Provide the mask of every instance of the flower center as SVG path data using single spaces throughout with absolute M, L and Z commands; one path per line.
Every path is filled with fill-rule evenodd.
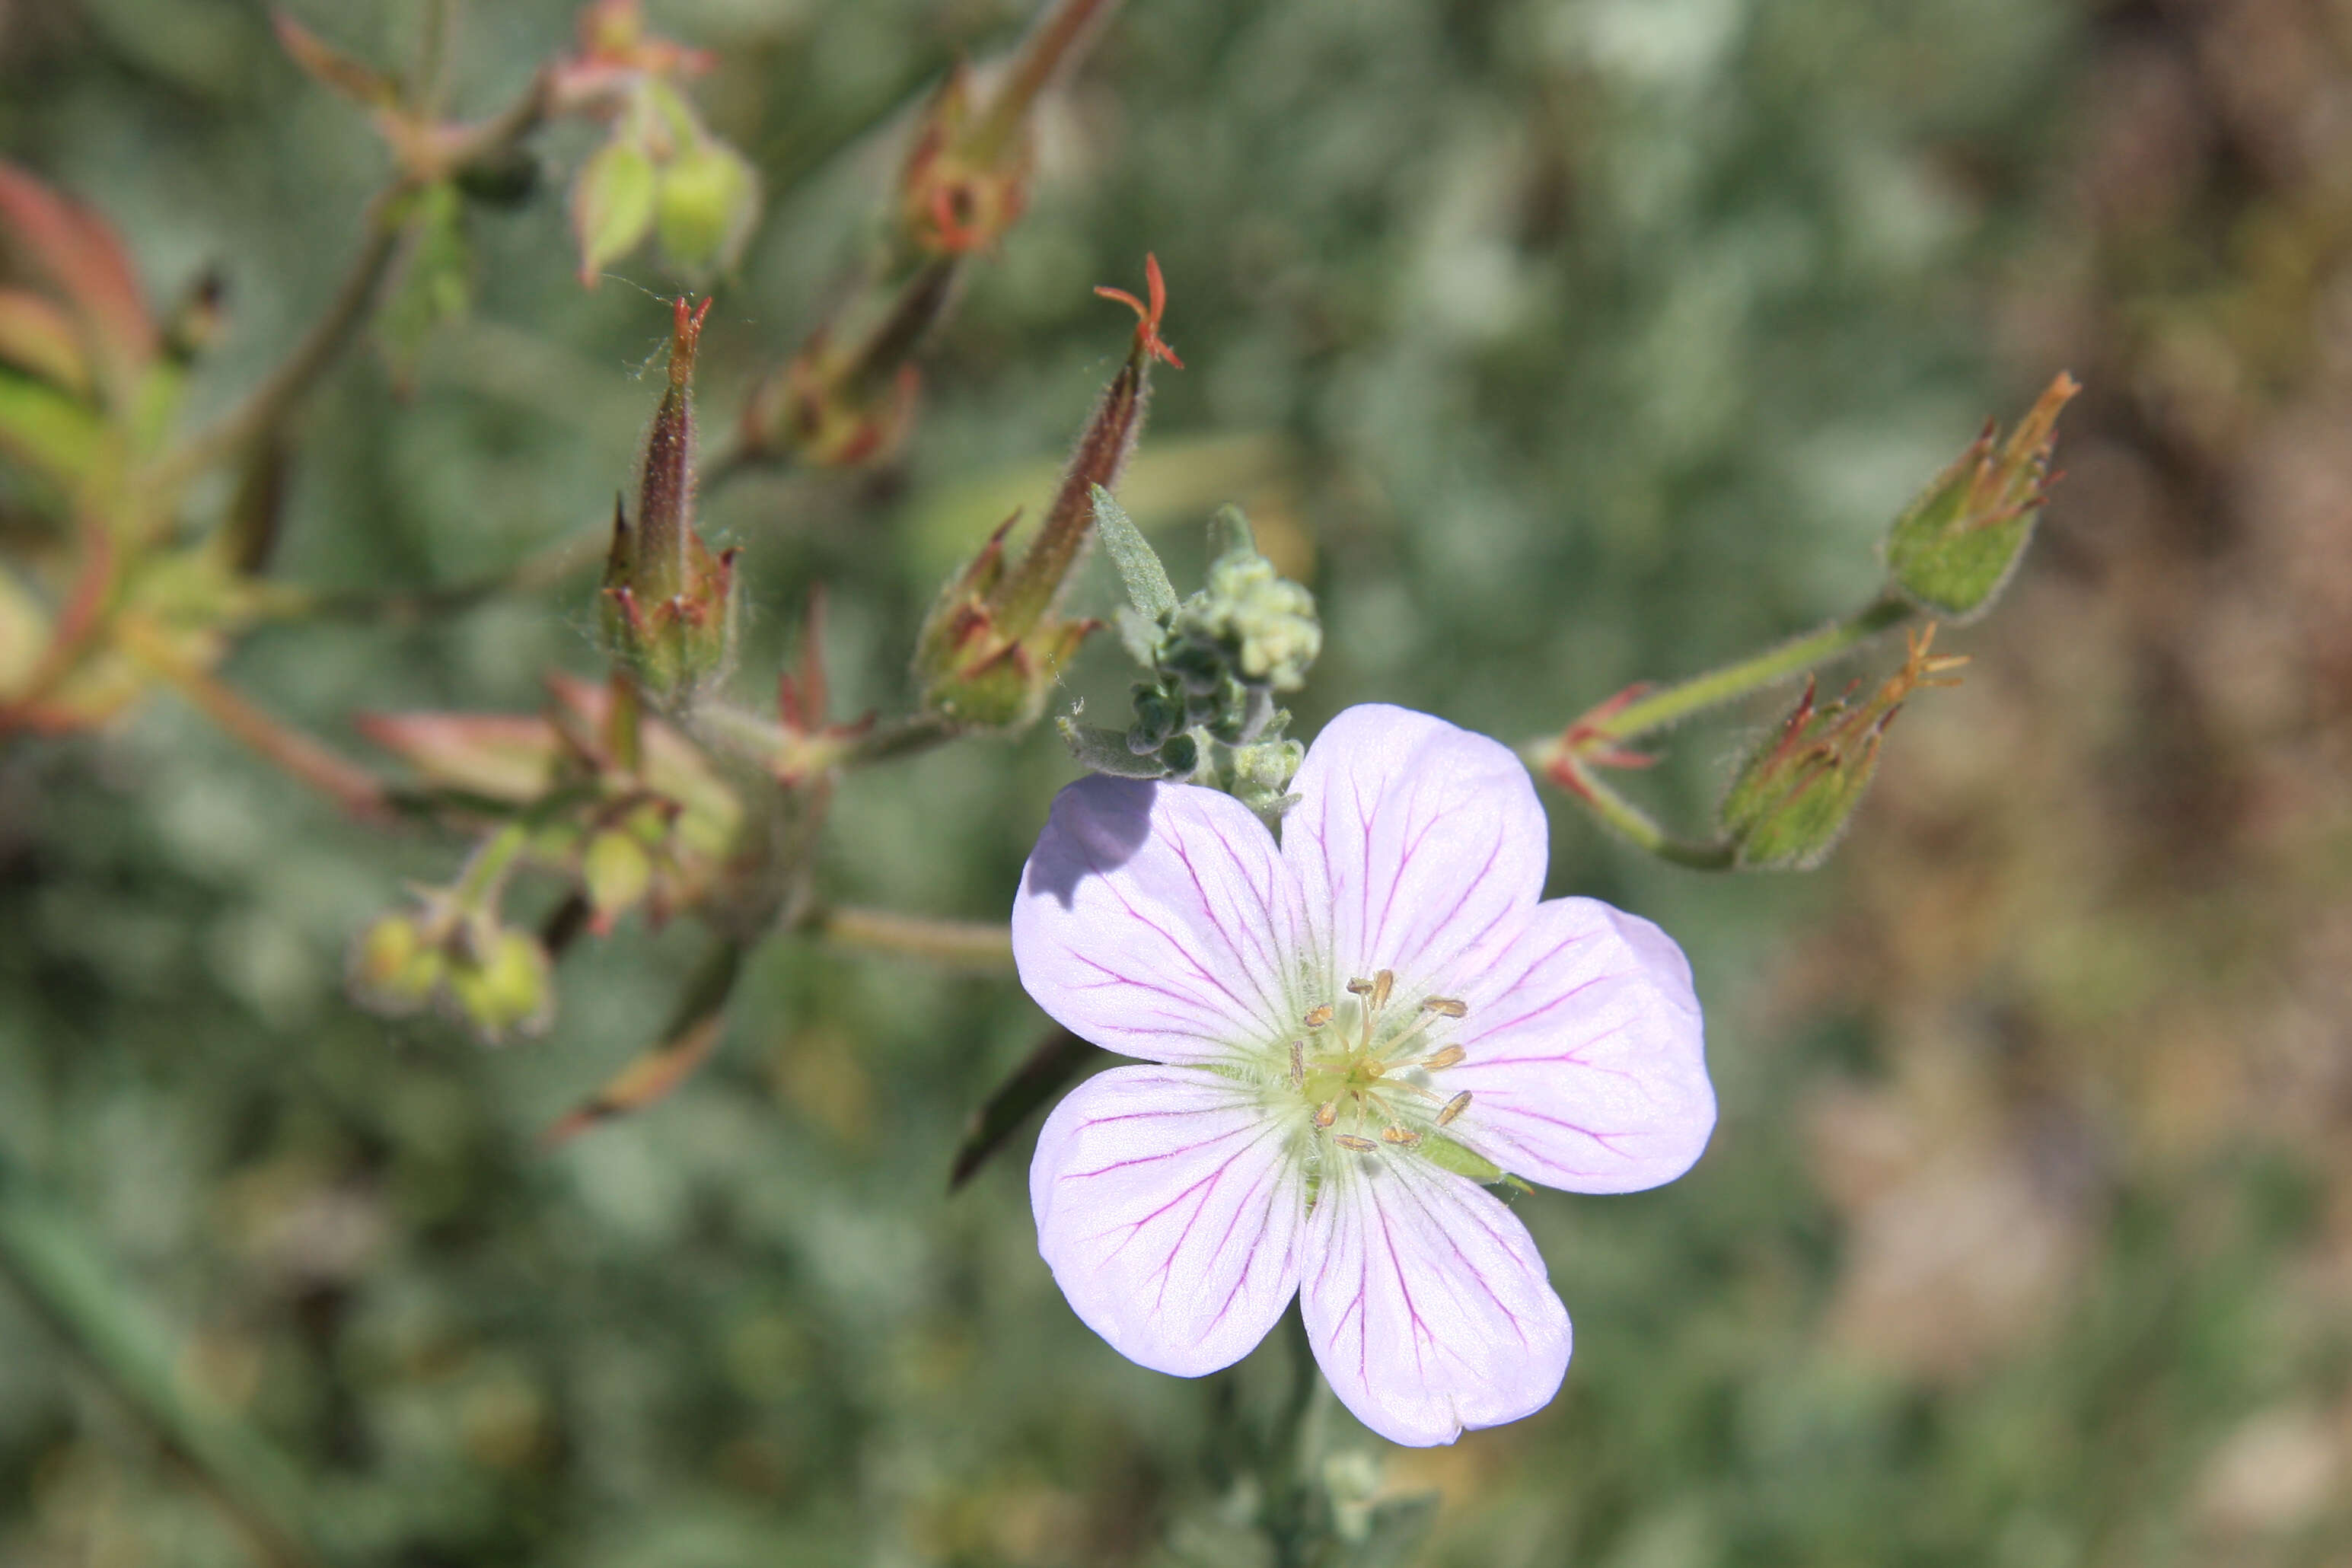
M 1437 1043 L 1432 1036 L 1466 1015 L 1466 1005 L 1456 999 L 1429 994 L 1412 1006 L 1396 1004 L 1393 972 L 1383 968 L 1370 980 L 1351 979 L 1345 996 L 1315 1007 L 1303 1019 L 1307 1034 L 1289 1043 L 1289 1085 L 1313 1107 L 1310 1120 L 1317 1138 L 1358 1153 L 1418 1146 L 1427 1133 L 1451 1123 L 1471 1102 L 1468 1091 L 1446 1098 L 1433 1085 L 1437 1074 L 1465 1059 L 1461 1046 Z

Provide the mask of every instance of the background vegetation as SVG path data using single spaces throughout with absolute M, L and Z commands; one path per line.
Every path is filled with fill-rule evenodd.
M 1212 504 L 1245 502 L 1270 552 L 1317 590 L 1329 639 L 1296 733 L 1354 700 L 1397 700 L 1524 741 L 1633 680 L 1688 673 L 1860 603 L 1886 521 L 1990 412 L 2013 415 L 2062 366 L 2084 381 L 2039 546 L 1997 615 L 1948 641 L 1976 662 L 1905 718 L 1854 834 L 1817 878 L 1711 878 L 1646 863 L 1553 795 L 1553 890 L 1601 894 L 1664 922 L 1696 963 L 1725 1118 L 1696 1171 L 1653 1194 L 1521 1200 L 1579 1330 L 1565 1394 L 1538 1418 L 1429 1452 L 1394 1451 L 1328 1415 L 1340 1488 L 1443 1491 L 1430 1564 L 2325 1563 L 2352 1543 L 2352 28 L 2325 0 L 2064 5 L 2011 0 L 1130 0 L 1046 119 L 1035 200 L 927 353 L 924 408 L 899 461 L 877 474 L 746 478 L 713 498 L 709 529 L 745 547 L 751 685 L 779 668 L 807 584 L 828 584 L 840 707 L 903 710 L 905 653 L 937 583 L 1014 500 L 1036 505 L 1127 334 L 1089 288 L 1163 262 L 1178 351 L 1125 499 L 1187 582 Z M 1207 1386 L 1138 1370 L 1075 1321 L 1034 1255 L 1020 1142 L 952 1199 L 945 1178 L 965 1117 L 1035 1042 L 1042 1021 L 1011 981 L 780 942 L 761 950 L 718 1058 L 669 1101 L 544 1155 L 537 1134 L 655 1035 L 695 942 L 632 923 L 565 964 L 554 1033 L 492 1051 L 442 1026 L 386 1026 L 341 999 L 344 945 L 408 877 L 446 877 L 452 843 L 354 826 L 163 696 L 100 735 L 0 749 L 0 1146 L 178 1335 L 177 1372 L 299 1458 L 361 1559 L 415 1565 L 1249 1562 L 1212 1462 L 1286 1375 L 1280 1342 Z M 541 142 L 553 174 L 536 201 L 482 215 L 476 319 L 429 340 L 404 397 L 378 357 L 353 353 L 304 416 L 277 575 L 367 592 L 469 581 L 593 527 L 628 477 L 676 284 L 642 256 L 580 288 L 559 192 L 590 140 L 577 126 Z M 0 150 L 119 224 L 155 300 L 219 267 L 230 321 L 194 384 L 198 412 L 226 407 L 320 310 L 384 161 L 363 120 L 297 72 L 243 0 L 19 0 L 0 6 Z M 958 53 L 1005 47 L 1027 14 L 1014 0 L 670 0 L 653 20 L 719 57 L 698 100 L 765 174 L 772 212 L 709 320 L 701 383 L 716 416 L 818 316 L 868 237 L 898 113 Z M 17 1294 L 0 1289 L 0 1560 L 30 1565 L 241 1563 L 249 1544 Z M 227 677 L 359 754 L 353 710 L 531 708 L 546 669 L 598 674 L 588 574 L 446 616 L 273 626 L 239 646 Z M 995 920 L 1068 761 L 1049 729 L 857 773 L 835 808 L 826 893 L 908 911 Z M 457 54 L 459 106 L 488 110 L 569 34 L 566 0 L 469 7 Z M 1697 725 L 1675 734 L 1659 797 L 1701 815 L 1745 731 Z M 310 2 L 295 12 L 357 53 L 396 56 L 414 10 Z M 1117 706 L 1127 675 L 1099 647 L 1070 690 Z

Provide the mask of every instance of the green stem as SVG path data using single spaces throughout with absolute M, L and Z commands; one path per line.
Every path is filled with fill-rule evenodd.
M 455 900 L 468 911 L 494 904 L 509 871 L 529 843 L 532 829 L 528 818 L 509 822 L 481 844 L 467 863 L 454 889 Z
M 1809 670 L 1903 623 L 1916 612 L 1908 601 L 1890 592 L 1853 615 L 1769 651 L 1643 696 L 1580 727 L 1580 740 L 1591 743 L 1628 741 Z
M 88 1242 L 73 1218 L 36 1189 L 25 1173 L 0 1151 L 0 1269 L 188 1468 L 250 1537 L 261 1560 L 288 1568 L 329 1561 L 312 1540 L 314 1525 L 300 1474 L 284 1453 L 186 1384 L 177 1373 L 185 1357 L 173 1334 L 142 1306 L 128 1284 Z
M 958 967 L 1001 973 L 1012 968 L 1013 953 L 1010 929 L 1002 923 L 938 919 L 861 908 L 835 908 L 821 912 L 811 924 L 826 942 L 864 951 L 926 959 Z
M 842 760 L 844 766 L 856 766 L 911 755 L 954 738 L 958 732 L 948 721 L 929 713 L 917 713 L 877 727 L 859 739 L 845 754 Z
M 276 426 L 343 351 L 370 314 L 397 250 L 402 227 L 394 218 L 411 184 L 403 177 L 378 192 L 368 205 L 362 221 L 365 237 L 328 309 L 283 363 L 232 411 L 160 461 L 154 476 L 159 488 L 169 489 L 234 456 Z
M 1661 859 L 1693 869 L 1719 870 L 1731 868 L 1737 861 L 1737 845 L 1727 839 L 1699 843 L 1677 838 L 1665 832 L 1654 819 L 1611 789 L 1573 756 L 1563 751 L 1549 759 L 1548 776 L 1578 797 L 1593 814 L 1629 842 Z

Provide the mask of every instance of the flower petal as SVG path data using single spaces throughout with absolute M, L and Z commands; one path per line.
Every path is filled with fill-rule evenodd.
M 1703 1023 L 1687 962 L 1675 942 L 1652 923 L 1587 898 L 1544 902 L 1511 939 L 1464 963 L 1480 972 L 1458 987 L 1470 1010 L 1452 1038 L 1467 1058 L 1436 1076 L 1433 1086 L 1444 1095 L 1471 1090 L 1472 1103 L 1448 1131 L 1488 1160 L 1533 1182 L 1588 1194 L 1637 1191 L 1670 1181 L 1689 1168 L 1707 1144 L 1717 1110 L 1704 1060 Z
M 1290 1133 L 1238 1085 L 1210 1072 L 1184 1068 L 1133 1067 L 1102 1072 L 1069 1094 L 1045 1121 L 1031 1168 L 1031 1190 L 1041 1252 L 1077 1316 L 1123 1354 L 1147 1368 L 1182 1376 L 1200 1376 L 1234 1363 L 1258 1343 L 1297 1291 L 1306 1212 L 1302 1171 L 1289 1146 Z
M 1425 714 L 1387 705 L 1362 705 L 1338 714 L 1315 740 L 1291 787 L 1301 798 L 1283 818 L 1283 856 L 1294 868 L 1335 971 L 1327 984 L 1393 968 L 1409 987 L 1539 899 L 1549 851 L 1546 820 L 1525 767 L 1507 747 Z
M 1025 868 L 1011 920 L 1013 951 L 1023 985 L 1045 1010 L 1069 1029 L 1108 1050 L 1161 1062 L 1202 1062 L 1272 1048 L 1311 1003 L 1299 1000 L 1295 963 L 1307 932 L 1295 879 L 1265 826 L 1230 795 L 1195 786 L 1094 776 L 1064 788 Z
M 1318 1361 L 1339 1398 L 1369 1427 L 1400 1445 L 1451 1444 L 1465 1429 L 1496 1426 L 1530 1415 L 1555 1396 L 1570 1358 L 1571 1337 L 1566 1310 L 1549 1284 L 1545 1265 L 1524 1225 L 1476 1184 L 1406 1155 L 1353 1160 L 1330 1167 L 1307 1232 L 1312 1261 L 1303 1284 L 1302 1307 Z

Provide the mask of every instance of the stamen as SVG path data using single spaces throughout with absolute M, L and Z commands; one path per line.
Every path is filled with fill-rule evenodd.
M 1384 1130 L 1381 1135 L 1383 1140 L 1390 1144 L 1406 1147 L 1417 1145 L 1421 1141 L 1421 1134 L 1399 1125 L 1391 1125 Z
M 1357 1152 L 1374 1152 L 1379 1146 L 1370 1140 L 1352 1134 L 1336 1134 L 1333 1141 L 1340 1146 Z
M 1351 978 L 1346 984 L 1346 990 L 1352 994 L 1362 995 L 1368 994 L 1372 989 L 1372 983 L 1360 978 Z
M 1314 1008 L 1306 1015 L 1304 1020 L 1306 1026 L 1311 1029 L 1318 1029 L 1328 1025 L 1334 1015 L 1335 1008 L 1328 1003 Z
M 1418 1065 L 1430 1069 L 1437 1069 L 1455 1065 L 1465 1059 L 1465 1053 L 1460 1046 L 1447 1046 L 1423 1060 Z
M 1471 1102 L 1472 1097 L 1470 1091 L 1463 1091 L 1446 1102 L 1435 1117 L 1435 1125 L 1442 1126 L 1449 1124 L 1460 1116 Z
M 1335 1123 L 1338 1107 L 1336 1101 L 1327 1101 L 1317 1108 L 1313 1115 L 1313 1120 L 1317 1128 L 1328 1129 Z
M 1432 996 L 1423 1000 L 1421 1005 L 1423 1010 L 1451 1018 L 1460 1018 L 1466 1016 L 1467 1009 L 1465 1002 L 1452 998 Z
M 1382 969 L 1375 974 L 1370 1005 L 1375 1011 L 1384 1007 L 1390 997 L 1395 979 L 1392 970 Z
M 1289 1044 L 1289 1079 L 1293 1089 L 1303 1089 L 1306 1077 L 1303 1041 L 1294 1040 Z

